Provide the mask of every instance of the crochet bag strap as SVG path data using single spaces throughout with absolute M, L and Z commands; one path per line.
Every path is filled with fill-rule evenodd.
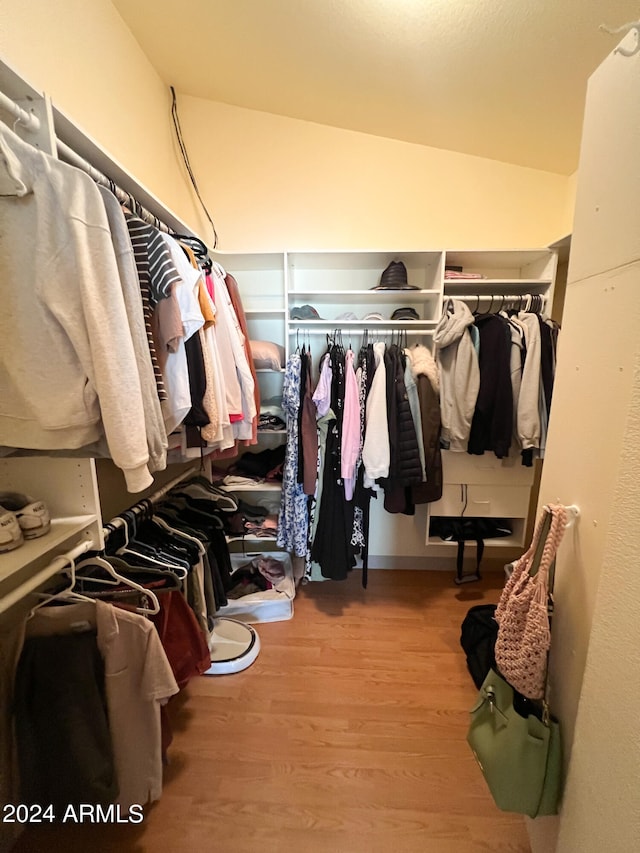
M 565 530 L 567 518 L 565 506 L 559 505 L 546 505 L 544 509 L 542 518 L 543 522 L 540 539 L 537 545 L 533 560 L 529 568 L 529 576 L 535 579 L 536 587 L 535 600 L 546 605 L 549 594 L 549 573 Z
M 495 618 L 499 623 L 508 605 L 509 601 L 512 595 L 522 584 L 530 573 L 532 568 L 536 564 L 535 557 L 546 534 L 545 526 L 549 524 L 548 514 L 546 512 L 541 514 L 537 521 L 529 548 L 516 562 L 511 575 L 504 587 L 495 612 Z

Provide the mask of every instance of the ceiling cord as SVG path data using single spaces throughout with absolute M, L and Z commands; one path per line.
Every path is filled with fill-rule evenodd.
M 214 237 L 213 248 L 217 248 L 218 238 L 217 232 L 211 216 L 202 198 L 192 169 L 190 163 L 183 137 L 179 118 L 176 95 L 174 87 L 170 86 L 172 98 L 171 114 L 177 139 L 183 159 L 184 163 L 198 199 L 212 228 Z

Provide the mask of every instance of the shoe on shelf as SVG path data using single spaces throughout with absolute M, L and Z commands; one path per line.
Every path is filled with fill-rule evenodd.
M 24 539 L 30 539 L 42 536 L 50 531 L 50 515 L 46 504 L 42 501 L 17 492 L 0 492 L 0 506 L 15 514 Z
M 18 547 L 24 543 L 24 538 L 19 524 L 15 514 L 0 505 L 0 553 L 8 552 Z

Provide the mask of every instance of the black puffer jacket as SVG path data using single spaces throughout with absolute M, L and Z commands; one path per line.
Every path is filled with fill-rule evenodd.
M 397 345 L 394 344 L 387 348 L 385 355 L 385 365 L 387 372 L 387 401 L 390 447 L 390 469 L 389 478 L 394 485 L 409 486 L 422 482 L 422 472 L 415 426 L 413 421 L 404 380 L 404 357 Z

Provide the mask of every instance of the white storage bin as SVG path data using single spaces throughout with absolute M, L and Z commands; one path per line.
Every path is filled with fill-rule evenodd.
M 238 554 L 231 554 L 232 570 L 235 571 L 248 563 L 257 556 L 271 557 L 283 563 L 285 571 L 285 577 L 272 589 L 247 595 L 238 599 L 229 599 L 227 605 L 219 609 L 216 616 L 227 616 L 248 623 L 254 623 L 284 621 L 292 618 L 294 610 L 293 601 L 295 594 L 295 585 L 291 556 L 287 552 L 270 551 L 265 553 L 257 552 Z

